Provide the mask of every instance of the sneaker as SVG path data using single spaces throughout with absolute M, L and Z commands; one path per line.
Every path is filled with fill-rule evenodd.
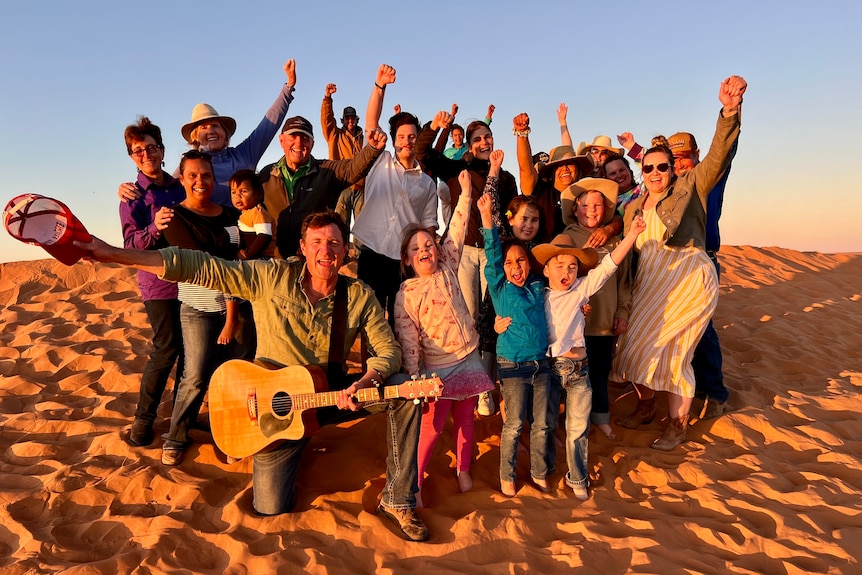
M 161 461 L 164 466 L 174 467 L 179 465 L 183 460 L 185 451 L 184 449 L 170 448 L 163 448 L 162 452 Z
M 724 414 L 729 408 L 727 402 L 719 402 L 711 398 L 709 398 L 706 403 L 706 407 L 702 419 L 714 419 Z
M 412 508 L 403 508 L 401 509 L 387 508 L 381 505 L 376 510 L 394 522 L 402 532 L 406 539 L 413 541 L 425 541 L 429 538 L 427 527 L 421 519 Z
M 584 501 L 589 498 L 589 494 L 588 489 L 586 485 L 577 485 L 572 487 L 575 496 L 579 499 Z
M 497 411 L 493 397 L 489 391 L 479 394 L 477 411 L 480 416 L 491 416 Z

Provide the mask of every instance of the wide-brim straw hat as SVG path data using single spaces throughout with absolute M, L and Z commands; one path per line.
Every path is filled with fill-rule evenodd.
M 578 197 L 586 192 L 595 191 L 600 192 L 604 198 L 605 209 L 601 225 L 607 225 L 613 218 L 616 212 L 616 205 L 619 187 L 615 181 L 604 178 L 587 177 L 579 180 L 565 189 L 561 194 L 561 205 L 563 221 L 567 226 L 578 222 L 573 212 L 574 205 Z
M 199 124 L 208 121 L 219 121 L 225 129 L 228 139 L 232 137 L 236 130 L 236 120 L 230 117 L 219 115 L 215 108 L 208 104 L 204 103 L 199 103 L 193 109 L 191 117 L 191 121 L 183 125 L 181 129 L 181 134 L 186 141 L 191 145 L 191 133 Z
M 544 266 L 550 259 L 559 255 L 572 255 L 576 257 L 579 262 L 578 269 L 578 277 L 583 276 L 599 262 L 598 251 L 592 248 L 580 248 L 576 247 L 572 238 L 565 234 L 559 234 L 549 243 L 540 244 L 532 249 L 532 254 L 539 263 Z
M 612 142 L 610 137 L 606 135 L 599 135 L 593 139 L 592 143 L 580 142 L 577 149 L 577 153 L 587 155 L 590 149 L 594 147 L 611 151 L 620 155 L 624 155 L 625 151 L 623 148 L 617 148 L 612 146 Z
M 549 153 L 549 160 L 543 164 L 540 163 L 537 170 L 539 177 L 544 178 L 553 174 L 556 169 L 565 165 L 576 165 L 578 169 L 578 177 L 582 177 L 589 174 L 593 171 L 593 164 L 587 156 L 580 156 L 576 154 L 573 146 L 563 146 L 552 148 Z

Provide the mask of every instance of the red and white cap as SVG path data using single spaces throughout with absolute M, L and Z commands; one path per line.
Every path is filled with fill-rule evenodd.
M 37 194 L 22 194 L 9 201 L 3 212 L 3 224 L 9 234 L 16 239 L 25 243 L 42 247 L 52 256 L 66 265 L 73 265 L 88 253 L 73 245 L 73 241 L 91 242 L 92 238 L 84 226 L 65 204 L 55 199 Z

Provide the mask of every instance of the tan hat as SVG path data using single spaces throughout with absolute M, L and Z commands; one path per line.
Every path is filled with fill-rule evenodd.
M 681 153 L 690 153 L 698 150 L 696 140 L 692 134 L 684 132 L 678 132 L 667 138 L 667 145 L 674 155 Z
M 549 243 L 540 244 L 532 249 L 532 253 L 536 260 L 543 266 L 551 259 L 556 256 L 566 254 L 575 256 L 579 260 L 578 273 L 579 277 L 584 275 L 598 263 L 598 252 L 592 248 L 580 248 L 576 247 L 572 238 L 565 234 L 559 234 Z
M 588 177 L 590 178 L 583 178 L 566 188 L 561 194 L 561 207 L 563 220 L 566 226 L 576 223 L 576 218 L 573 213 L 573 206 L 579 196 L 590 191 L 599 191 L 604 197 L 605 210 L 601 225 L 607 225 L 616 213 L 616 205 L 619 187 L 615 181 L 609 179 Z
M 201 103 L 196 105 L 193 109 L 190 122 L 183 125 L 181 129 L 181 134 L 186 141 L 191 144 L 191 132 L 201 123 L 208 120 L 216 120 L 220 122 L 226 131 L 228 140 L 236 132 L 236 122 L 233 118 L 225 116 L 220 116 L 216 110 L 210 105 L 205 103 Z
M 575 150 L 570 146 L 563 145 L 552 148 L 549 153 L 549 158 L 547 162 L 543 163 L 539 163 L 537 170 L 540 178 L 546 177 L 558 168 L 565 165 L 576 165 L 578 169 L 578 178 L 583 177 L 593 171 L 593 165 L 589 158 L 585 156 L 575 154 Z
M 600 135 L 595 137 L 592 143 L 581 142 L 578 147 L 578 155 L 585 155 L 589 153 L 590 148 L 597 147 L 595 148 L 605 149 L 616 153 L 620 155 L 624 155 L 625 151 L 623 148 L 618 148 L 611 146 L 612 142 L 609 136 L 604 135 Z

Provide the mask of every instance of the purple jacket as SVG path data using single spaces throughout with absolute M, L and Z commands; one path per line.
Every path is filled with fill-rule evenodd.
M 185 190 L 179 182 L 165 172 L 166 186 L 161 187 L 139 172 L 136 185 L 142 197 L 133 201 L 121 201 L 119 209 L 125 248 L 132 249 L 152 250 L 162 248 L 168 245 L 154 223 L 155 215 L 161 207 L 173 207 L 185 199 Z M 143 301 L 177 299 L 177 284 L 161 280 L 155 275 L 147 272 L 139 271 L 137 275 Z

